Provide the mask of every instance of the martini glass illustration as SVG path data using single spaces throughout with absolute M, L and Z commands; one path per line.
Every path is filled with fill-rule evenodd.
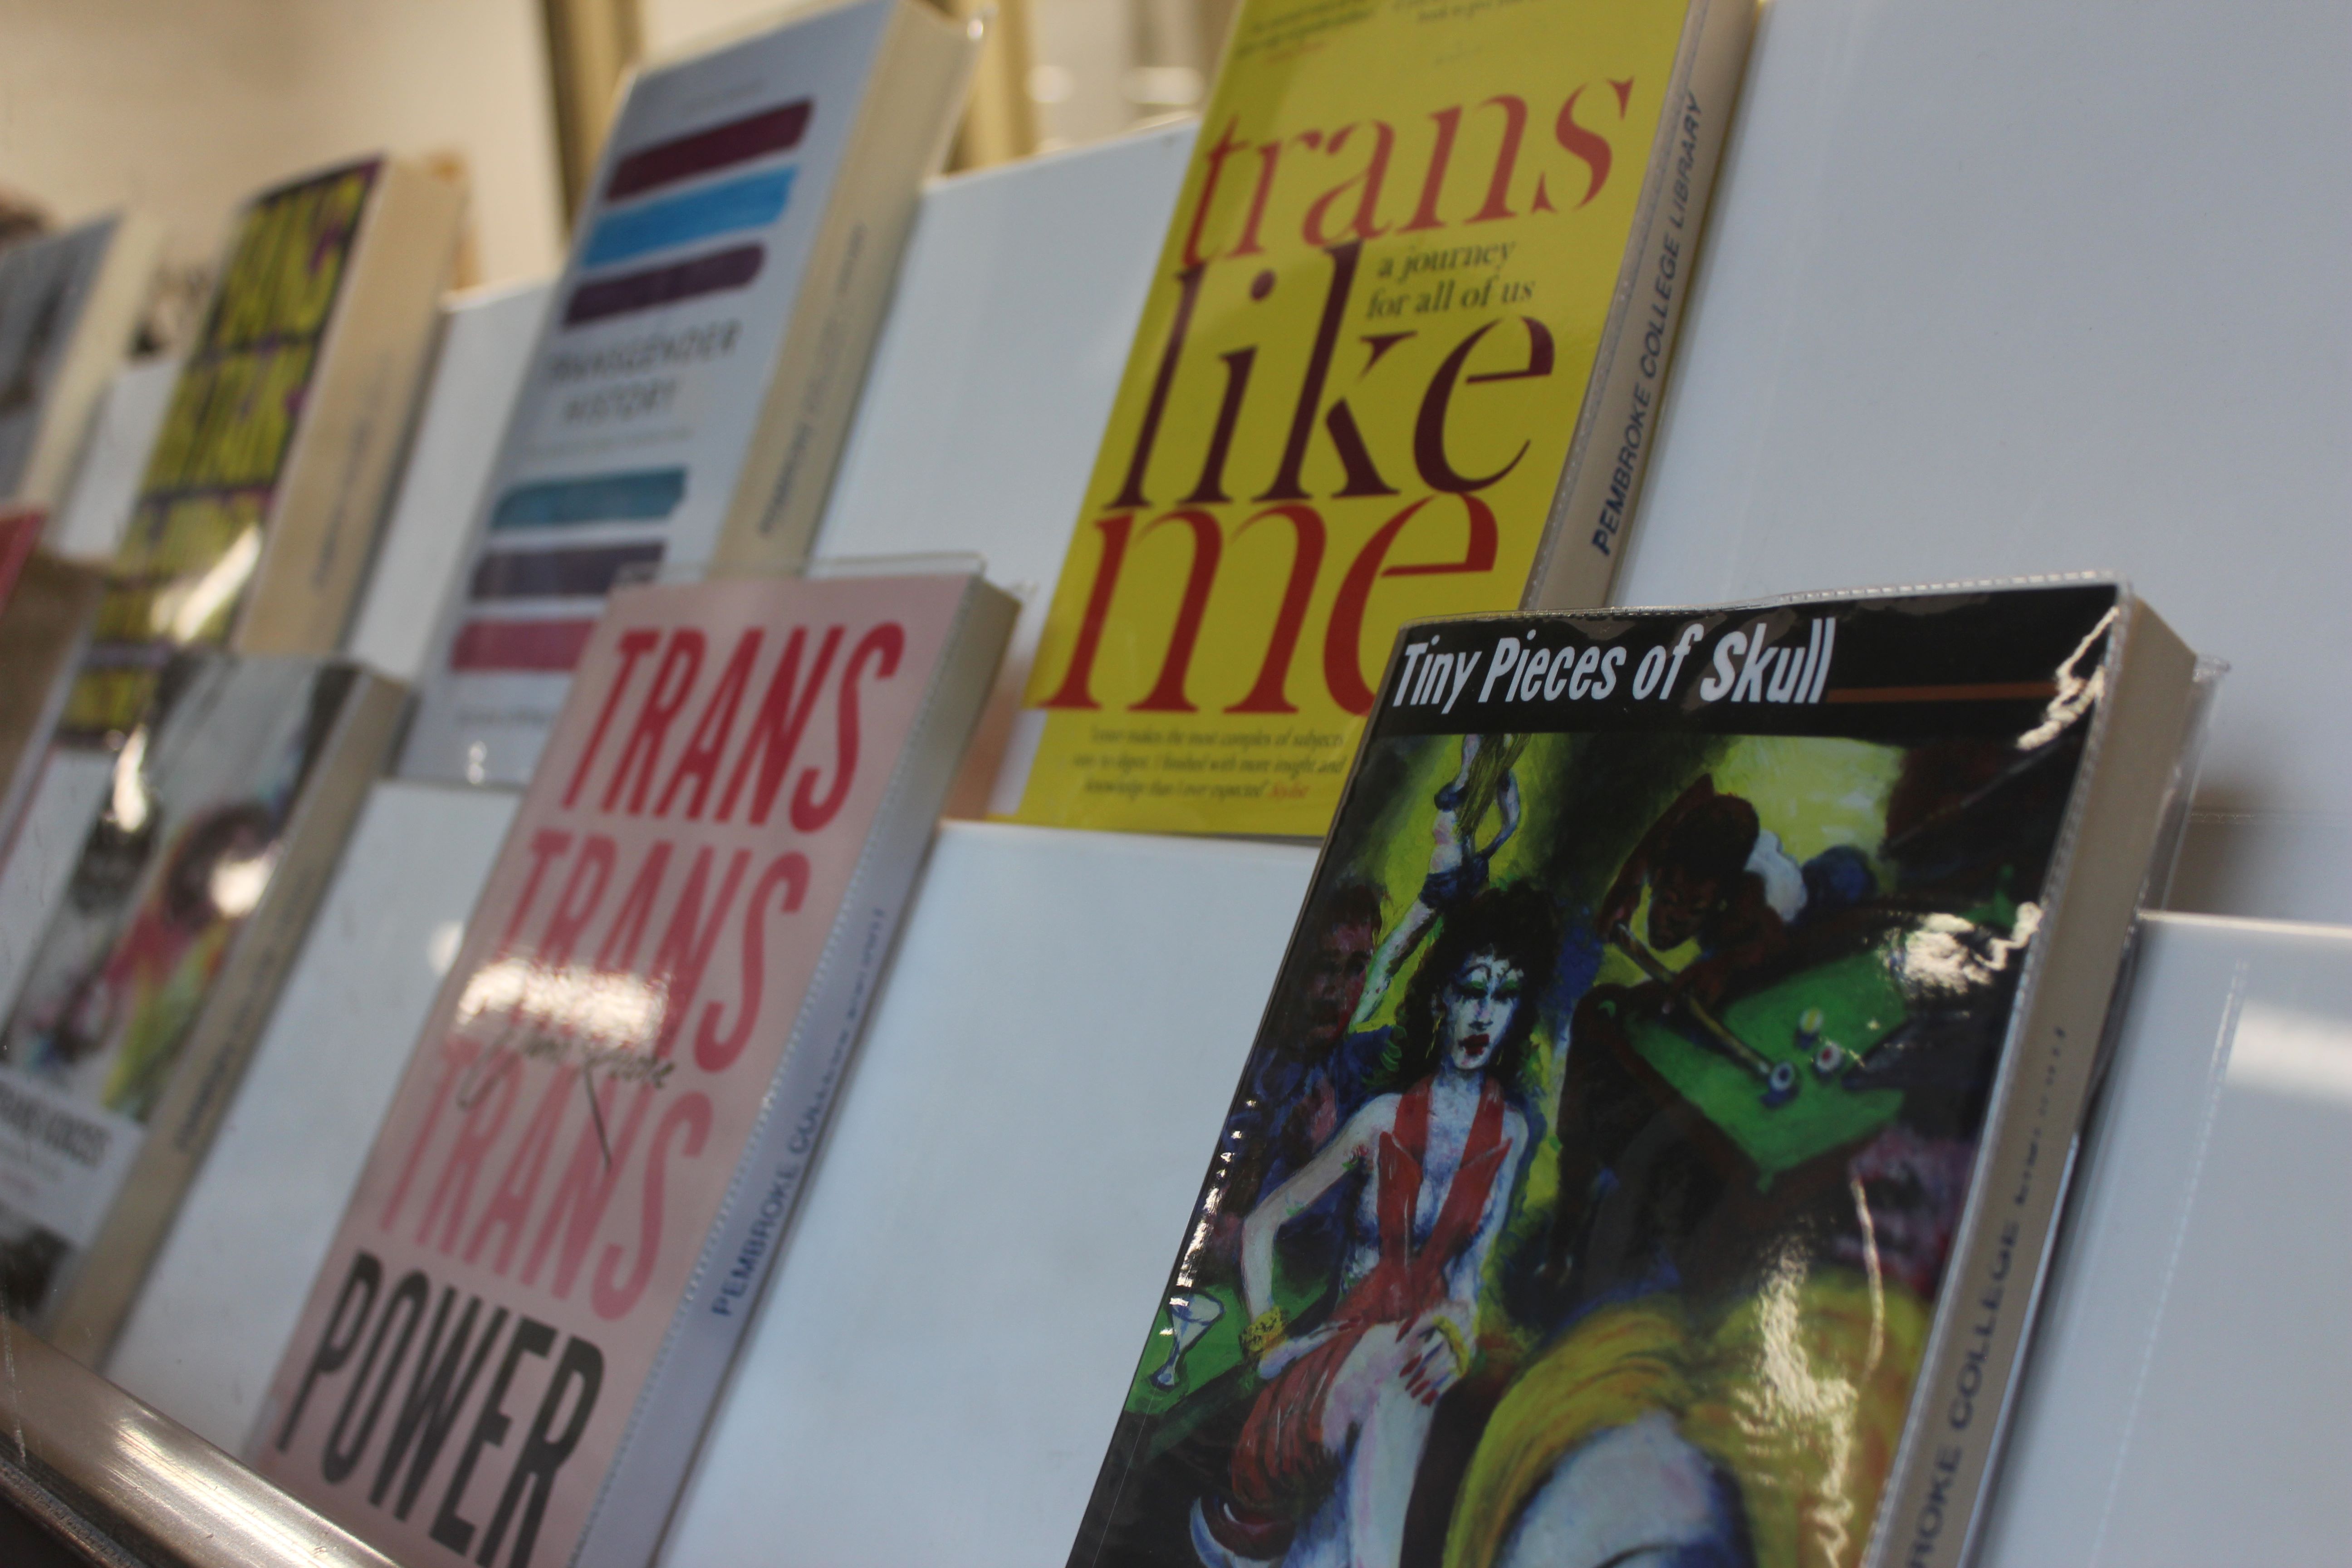
M 1168 1307 L 1173 1335 L 1166 1363 L 1150 1379 L 1155 1387 L 1168 1391 L 1176 1385 L 1178 1363 L 1184 1352 L 1223 1315 L 1224 1309 L 1218 1300 L 1205 1293 L 1177 1293 L 1170 1297 Z

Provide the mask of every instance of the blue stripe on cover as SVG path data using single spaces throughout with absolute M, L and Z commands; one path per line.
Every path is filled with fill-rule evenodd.
M 764 226 L 781 215 L 785 208 L 795 169 L 788 167 L 749 175 L 677 195 L 609 213 L 592 228 L 580 264 L 592 268 L 625 260 L 650 252 L 699 241 L 719 235 Z
M 525 484 L 508 490 L 498 502 L 489 527 L 499 530 L 614 521 L 656 521 L 667 518 L 684 499 L 687 479 L 684 468 L 674 468 L 606 474 Z

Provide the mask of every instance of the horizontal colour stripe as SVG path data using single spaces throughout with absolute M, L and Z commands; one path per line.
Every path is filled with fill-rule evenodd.
M 596 623 L 591 618 L 519 621 L 476 620 L 460 626 L 452 648 L 450 665 L 457 672 L 567 672 L 574 668 Z
M 681 503 L 687 489 L 687 471 L 679 466 L 661 468 L 599 474 L 520 484 L 503 494 L 495 508 L 489 527 L 499 530 L 616 521 L 657 521 L 667 518 Z
M 645 254 L 769 225 L 785 210 L 795 170 L 787 167 L 762 172 L 609 214 L 594 224 L 583 252 L 582 265 L 593 268 L 625 261 Z
M 605 595 L 626 568 L 660 562 L 664 552 L 663 544 L 652 543 L 534 551 L 488 552 L 478 562 L 471 580 L 470 597 L 476 600 L 587 596 Z
M 623 157 L 615 165 L 604 197 L 611 201 L 795 147 L 804 135 L 812 112 L 812 100 L 803 98 L 774 109 L 652 145 Z
M 706 294 L 744 287 L 755 279 L 764 261 L 764 248 L 754 243 L 638 272 L 589 281 L 574 290 L 565 310 L 564 325 L 575 326 L 617 315 L 652 309 Z

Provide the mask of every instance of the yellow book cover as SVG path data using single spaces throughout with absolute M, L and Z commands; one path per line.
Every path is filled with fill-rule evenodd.
M 148 712 L 161 668 L 183 645 L 224 643 L 261 552 L 263 526 L 284 470 L 379 163 L 372 159 L 280 187 L 257 197 L 240 217 L 203 331 L 178 380 L 100 606 L 93 643 L 61 724 L 69 737 L 91 741 L 131 733 Z
M 1255 0 L 1240 15 L 1160 261 L 1032 669 L 1016 751 L 1035 742 L 1016 818 L 1069 826 L 1313 836 L 1326 829 L 1396 627 L 1409 619 L 1520 605 L 1577 468 L 1620 468 L 1614 494 L 1557 527 L 1600 599 L 1642 458 L 1725 106 L 1694 97 L 1691 61 L 1706 0 Z M 1580 416 L 1618 359 L 1630 419 L 1579 443 Z M 1642 342 L 1654 287 L 1660 330 Z

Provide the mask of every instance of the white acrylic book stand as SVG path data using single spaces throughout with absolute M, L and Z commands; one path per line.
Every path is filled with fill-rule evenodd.
M 2340 8 L 1935 0 L 1890 7 L 1832 0 L 1774 0 L 1760 19 L 1618 603 L 1685 604 L 1793 591 L 2097 569 L 2122 573 L 2199 652 L 2230 659 L 2173 908 L 2352 923 L 2352 731 L 2338 719 L 2347 657 L 2332 632 L 2352 568 L 2352 302 L 2341 258 L 2352 250 L 2352 146 L 2340 109 L 2352 45 Z
M 441 307 L 436 362 L 377 556 L 344 648 L 347 653 L 407 683 L 416 681 L 437 615 L 454 576 L 463 566 L 469 530 L 552 292 L 553 283 L 544 281 L 451 296 Z
M 2137 1568 L 2146 1564 L 2340 1563 L 2352 1534 L 2352 1497 L 2342 1479 L 2352 1447 L 2352 1357 L 2346 1354 L 2342 1307 L 2352 1296 L 2342 1193 L 2352 1161 L 2352 930 L 2165 915 L 2153 916 L 2115 1068 L 2086 1145 L 1979 1562 L 1982 1568 Z

